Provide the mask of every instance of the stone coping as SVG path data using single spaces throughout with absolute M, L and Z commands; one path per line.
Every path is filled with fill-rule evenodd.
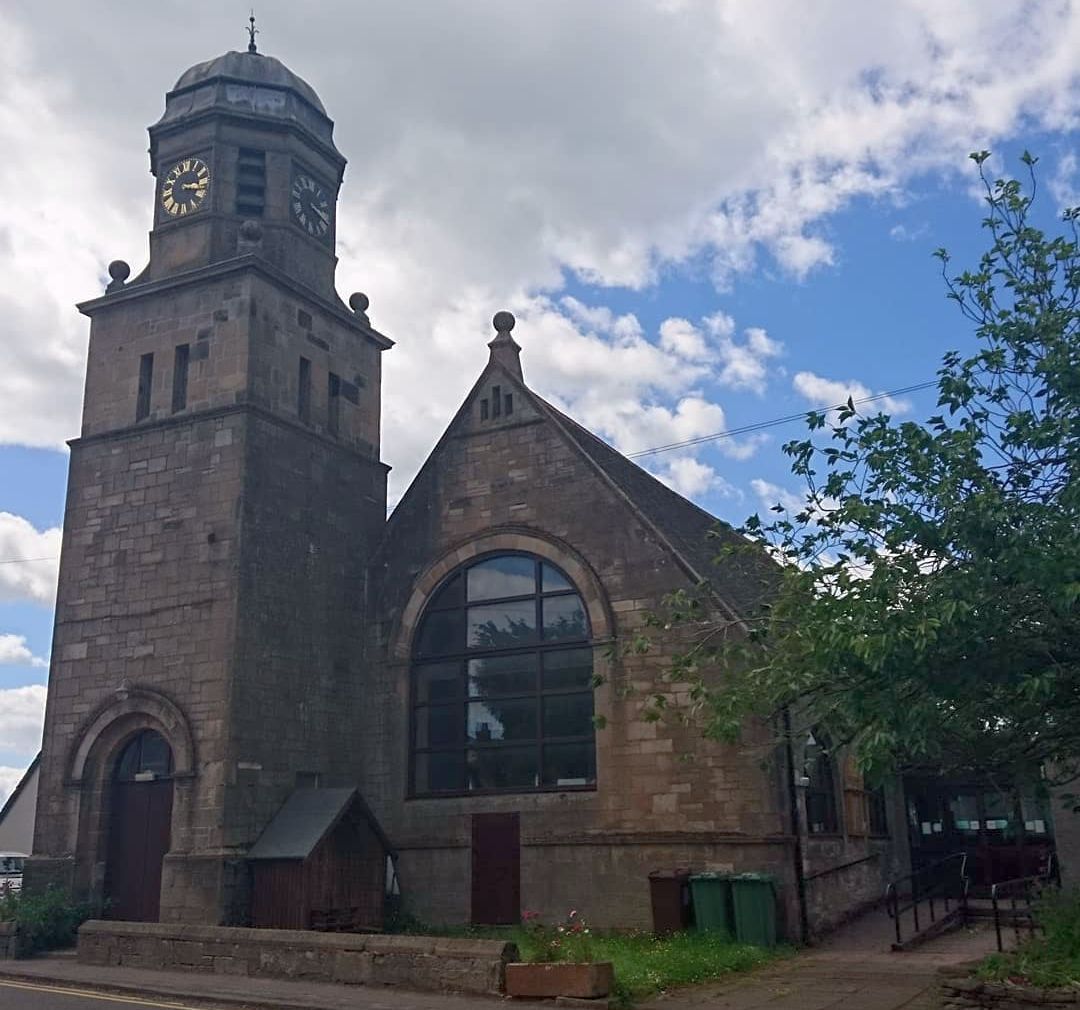
M 515 944 L 502 940 L 364 933 L 329 933 L 313 931 L 91 920 L 79 927 L 78 960 L 81 965 L 104 967 L 110 966 L 203 972 L 252 977 L 296 979 L 359 985 L 387 985 L 426 990 L 499 994 L 505 990 L 506 965 L 519 957 Z
M 134 937 L 150 937 L 197 942 L 256 943 L 263 946 L 314 947 L 375 953 L 428 954 L 458 957 L 501 959 L 508 962 L 517 959 L 517 947 L 511 942 L 502 940 L 399 934 L 355 933 L 334 933 L 305 930 L 295 930 L 96 920 L 89 920 L 79 928 L 80 936 L 104 935 Z

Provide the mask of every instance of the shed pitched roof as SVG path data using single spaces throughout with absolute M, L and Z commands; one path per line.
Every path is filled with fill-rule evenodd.
M 307 859 L 354 804 L 358 805 L 385 847 L 389 850 L 390 846 L 378 823 L 355 788 L 302 788 L 294 791 L 265 829 L 246 856 L 250 860 Z

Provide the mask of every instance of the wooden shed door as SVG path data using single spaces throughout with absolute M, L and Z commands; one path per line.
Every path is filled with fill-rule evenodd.
M 520 848 L 519 815 L 515 813 L 503 814 L 474 814 L 472 822 L 472 920 L 474 924 L 494 925 L 517 924 L 520 920 Z

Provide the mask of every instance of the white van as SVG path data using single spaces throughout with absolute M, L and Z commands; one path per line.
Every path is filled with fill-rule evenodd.
M 26 857 L 25 853 L 0 852 L 0 894 L 7 890 L 20 890 L 22 885 L 23 871 L 24 862 Z

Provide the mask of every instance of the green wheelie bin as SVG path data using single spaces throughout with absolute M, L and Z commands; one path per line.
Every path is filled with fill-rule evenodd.
M 734 935 L 739 942 L 767 947 L 775 947 L 777 939 L 775 877 L 762 873 L 745 873 L 731 876 L 730 883 L 734 916 Z
M 733 911 L 731 879 L 729 874 L 713 872 L 693 874 L 690 878 L 690 885 L 695 923 L 697 931 L 723 931 L 732 937 L 735 933 L 735 921 Z

